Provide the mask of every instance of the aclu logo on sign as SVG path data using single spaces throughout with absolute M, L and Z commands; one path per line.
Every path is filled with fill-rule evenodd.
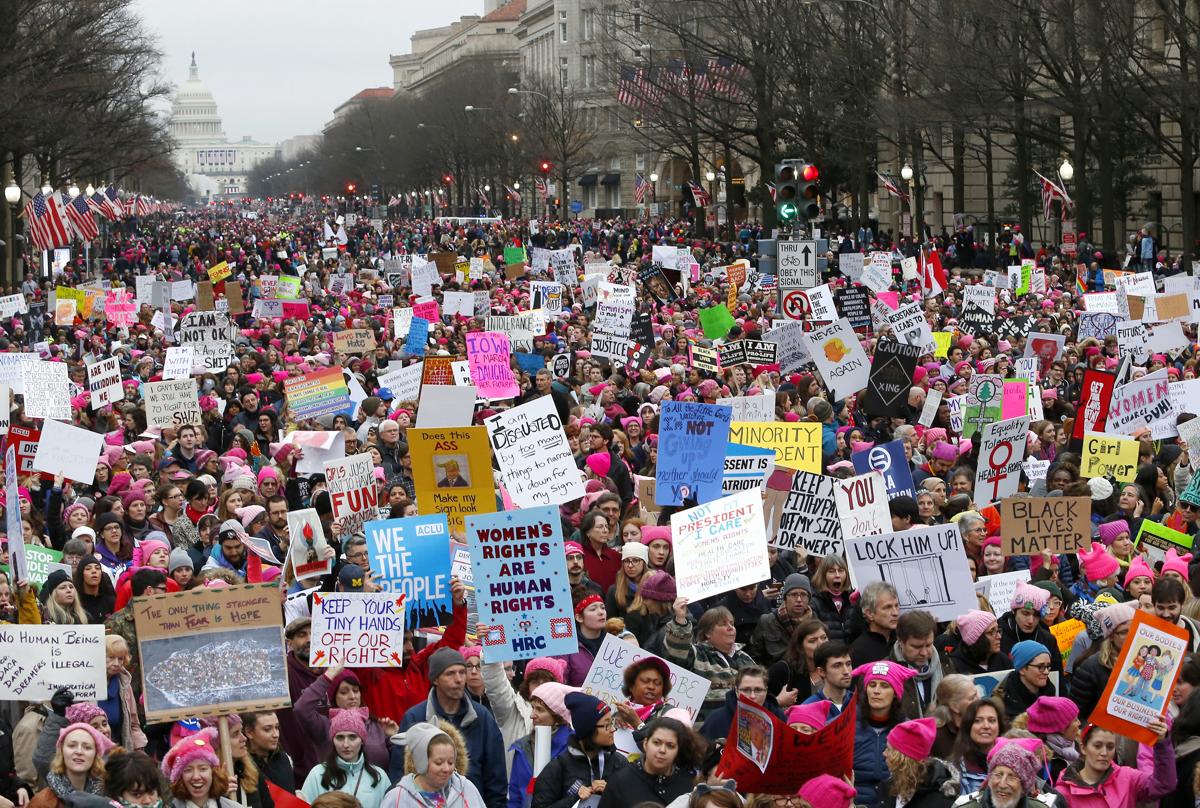
M 418 536 L 441 535 L 442 533 L 442 529 L 440 525 L 434 524 L 429 524 L 425 525 L 418 525 L 415 529 L 414 535 Z

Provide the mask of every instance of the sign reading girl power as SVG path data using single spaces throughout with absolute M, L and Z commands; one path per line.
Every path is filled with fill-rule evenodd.
M 558 509 L 552 505 L 490 514 L 467 516 L 465 520 L 480 622 L 486 627 L 481 636 L 486 662 L 497 662 L 572 653 L 579 648 L 574 633 L 573 614 Z

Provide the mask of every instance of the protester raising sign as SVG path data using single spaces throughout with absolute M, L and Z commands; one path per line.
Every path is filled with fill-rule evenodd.
M 868 536 L 844 533 L 848 562 L 856 588 L 861 589 L 872 581 L 886 581 L 897 589 L 901 612 L 920 610 L 928 611 L 938 620 L 950 620 L 978 606 L 960 531 L 955 523 Z
M 78 701 L 103 701 L 108 690 L 104 628 L 100 625 L 73 626 L 6 624 L 0 626 L 0 699 L 41 702 L 49 699 L 60 688 L 69 688 Z
M 366 522 L 364 526 L 371 569 L 383 590 L 394 595 L 404 594 L 408 611 L 408 628 L 413 629 L 448 625 L 452 615 L 452 598 L 450 584 L 450 536 L 445 515 L 432 515 Z
M 321 592 L 313 594 L 312 603 L 311 645 L 308 664 L 314 668 L 338 666 L 355 667 L 398 667 L 402 664 L 405 624 L 405 597 L 391 592 Z
M 724 450 L 729 436 L 732 408 L 724 406 L 686 402 L 664 401 L 659 416 L 659 460 L 656 472 L 656 505 L 681 505 L 686 500 L 694 500 L 700 504 L 721 497 L 724 466 Z
M 761 496 L 757 490 L 751 490 L 725 497 L 672 515 L 671 520 L 674 548 L 677 588 L 679 596 L 695 601 L 739 587 L 770 579 L 770 572 Z
M 1037 555 L 1047 550 L 1054 554 L 1075 553 L 1091 547 L 1091 501 L 1089 497 L 1009 497 L 1000 502 L 1002 551 L 1007 555 Z
M 516 398 L 520 391 L 511 369 L 510 362 L 512 347 L 507 335 L 496 332 L 471 332 L 466 335 L 467 353 L 472 380 L 478 389 L 480 397 L 490 399 Z
M 498 413 L 485 419 L 488 438 L 496 458 L 505 487 L 514 504 L 524 509 L 543 505 L 559 505 L 581 497 L 585 492 L 582 475 L 576 465 L 558 413 L 551 396 L 543 396 L 518 407 Z
M 338 536 L 349 536 L 360 531 L 365 522 L 376 518 L 378 510 L 378 489 L 374 475 L 375 467 L 369 454 L 359 454 L 341 459 L 325 462 L 324 471 L 332 504 L 333 524 L 338 526 Z
M 1029 418 L 1024 416 L 1003 421 L 988 423 L 983 430 L 974 493 L 974 501 L 977 506 L 984 507 L 1011 495 L 1017 491 L 1029 428 Z
M 635 645 L 621 640 L 611 634 L 605 633 L 598 652 L 581 686 L 582 691 L 600 699 L 611 705 L 625 703 L 627 696 L 624 691 L 624 671 L 630 665 L 645 659 L 657 659 L 668 669 L 670 688 L 664 699 L 669 706 L 684 709 L 694 720 L 702 708 L 710 686 L 709 680 L 687 669 L 678 666 Z
M 145 383 L 142 388 L 146 407 L 147 423 L 150 427 L 173 428 L 186 424 L 200 424 L 201 420 L 196 381 L 190 377 L 177 380 Z
M 466 525 L 480 623 L 484 626 L 481 638 L 486 662 L 497 662 L 573 653 L 578 649 L 558 509 L 553 506 L 533 508 L 467 517 Z
M 778 530 L 770 544 L 781 549 L 794 550 L 803 548 L 810 556 L 840 555 L 843 551 L 841 526 L 834 494 L 835 479 L 831 477 L 799 471 L 794 475 L 790 489 L 787 494 Z
M 423 511 L 447 514 L 451 533 L 460 534 L 464 531 L 464 515 L 496 511 L 493 477 L 486 427 L 464 427 L 441 429 L 408 429 L 413 472 L 418 502 Z

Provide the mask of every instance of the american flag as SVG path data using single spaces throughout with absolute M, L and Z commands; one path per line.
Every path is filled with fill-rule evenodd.
M 777 185 L 772 182 L 767 182 L 766 186 L 773 203 L 777 201 Z
M 112 219 L 109 209 L 107 205 L 107 201 L 102 192 L 97 191 L 87 198 L 87 205 L 93 212 L 105 217 L 107 219 Z
M 745 99 L 748 95 L 744 83 L 749 71 L 742 65 L 735 62 L 729 58 L 723 56 L 709 59 L 708 72 L 711 87 L 714 93 L 727 96 L 734 99 Z
M 146 216 L 153 212 L 150 201 L 145 196 L 137 195 L 134 201 L 134 210 L 137 216 Z
M 645 107 L 645 70 L 641 68 L 636 68 L 627 65 L 620 68 L 617 84 L 617 99 L 622 105 L 637 109 Z
M 521 200 L 520 193 L 515 189 L 504 183 L 503 188 L 509 200 L 514 201 L 519 205 Z
M 113 212 L 114 220 L 124 218 L 125 214 L 125 210 L 121 203 L 118 191 L 111 185 L 105 189 L 104 194 L 110 206 L 111 211 Z
M 640 204 L 644 201 L 649 185 L 641 173 L 635 173 L 635 183 L 634 194 L 635 204 Z
M 476 190 L 480 201 L 482 205 L 485 209 L 490 209 L 491 206 L 489 198 L 481 186 L 477 186 Z
M 549 195 L 547 182 L 544 179 L 538 178 L 535 181 L 535 186 L 538 192 L 543 199 L 547 199 Z
M 76 233 L 83 242 L 89 242 L 99 237 L 99 231 L 90 206 L 87 199 L 82 195 L 78 195 L 68 202 L 65 211 Z
M 908 200 L 908 195 L 892 177 L 877 172 L 877 176 L 883 188 L 888 191 L 890 195 L 897 197 L 907 204 Z
M 48 198 L 39 191 L 25 207 L 24 212 L 29 228 L 31 237 L 39 250 L 49 250 L 59 246 L 70 245 L 71 239 L 68 223 L 63 217 L 57 193 L 52 193 Z
M 698 184 L 689 180 L 687 184 L 691 192 L 696 205 L 701 207 L 705 207 L 709 205 L 711 201 L 711 195 Z
M 709 60 L 705 59 L 701 59 L 687 66 L 686 69 L 685 77 L 693 89 L 696 95 L 704 95 L 710 92 L 711 87 L 709 73 Z
M 1044 218 L 1050 219 L 1052 212 L 1052 203 L 1055 198 L 1060 200 L 1065 210 L 1072 208 L 1074 204 L 1064 189 L 1042 175 L 1035 171 L 1040 183 L 1044 212 Z

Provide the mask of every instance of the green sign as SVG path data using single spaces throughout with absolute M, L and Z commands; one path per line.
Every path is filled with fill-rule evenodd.
M 29 570 L 29 580 L 31 584 L 39 588 L 45 583 L 49 575 L 61 561 L 62 553 L 56 550 L 33 545 L 26 545 L 25 551 Z M 0 565 L 0 569 L 9 572 L 8 565 Z
M 1177 553 L 1181 555 L 1191 550 L 1193 545 L 1194 537 L 1149 519 L 1143 519 L 1138 533 L 1134 540 L 1135 548 L 1139 550 L 1145 550 L 1156 560 L 1162 560 L 1168 550 L 1175 549 Z
M 525 249 L 520 246 L 505 246 L 503 253 L 503 258 L 506 266 L 512 266 L 516 264 L 522 264 L 527 263 Z
M 793 221 L 799 216 L 799 210 L 795 202 L 781 202 L 777 207 L 778 220 L 783 221 Z

